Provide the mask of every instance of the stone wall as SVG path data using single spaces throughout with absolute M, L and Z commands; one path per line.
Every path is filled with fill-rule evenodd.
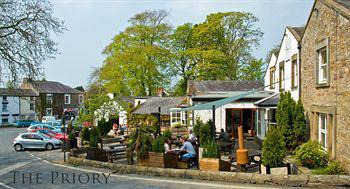
M 349 17 L 338 11 L 338 9 L 331 7 L 329 2 L 320 0 L 316 2 L 302 40 L 301 59 L 302 59 L 301 66 L 301 97 L 309 119 L 311 139 L 318 140 L 318 135 L 317 118 L 315 118 L 317 112 L 324 113 L 329 113 L 331 121 L 329 123 L 328 138 L 329 150 L 332 156 L 341 161 L 345 167 L 347 172 L 350 173 L 350 82 L 350 24 Z M 328 39 L 329 57 L 329 86 L 321 87 L 316 87 L 316 79 L 317 45 L 320 41 Z

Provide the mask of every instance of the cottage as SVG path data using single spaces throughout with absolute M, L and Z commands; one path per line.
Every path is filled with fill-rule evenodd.
M 17 120 L 37 120 L 37 117 L 35 103 L 35 98 L 39 96 L 39 94 L 34 91 L 30 89 L 5 88 L 1 88 L 0 91 L 0 98 L 2 106 L 1 112 L 0 125 L 14 124 Z
M 304 31 L 304 27 L 293 27 L 289 26 L 285 29 L 279 51 L 271 55 L 270 61 L 264 76 L 264 85 L 267 86 L 264 90 L 274 92 L 274 94 L 255 103 L 255 105 L 259 107 L 257 113 L 257 117 L 258 119 L 256 123 L 257 131 L 257 136 L 262 140 L 265 136 L 268 126 L 276 124 L 275 115 L 278 102 L 279 98 L 279 91 L 290 91 L 291 95 L 294 100 L 298 101 L 300 96 L 300 83 L 300 45 L 301 37 Z
M 348 173 L 350 173 L 350 108 L 350 47 L 350 1 L 344 0 L 316 0 L 310 13 L 302 39 L 301 57 L 302 61 L 301 66 L 302 73 L 301 82 L 301 98 L 308 117 L 310 128 L 310 135 L 311 139 L 319 141 L 326 150 L 335 158 L 341 161 L 345 167 Z
M 84 92 L 80 91 L 65 85 L 58 82 L 50 81 L 34 81 L 30 79 L 24 79 L 24 80 L 21 86 L 22 89 L 30 89 L 34 91 L 40 95 L 37 99 L 38 108 L 39 112 L 38 112 L 40 117 L 45 116 L 56 116 L 60 119 L 65 111 L 68 115 L 76 115 L 79 107 L 82 105 L 84 98 Z

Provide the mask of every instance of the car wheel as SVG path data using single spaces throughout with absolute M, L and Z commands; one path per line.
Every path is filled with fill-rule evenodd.
M 54 148 L 54 146 L 50 143 L 48 144 L 46 144 L 46 149 L 49 150 L 53 150 Z
M 15 151 L 19 152 L 19 150 L 20 152 L 23 148 L 21 144 L 15 144 L 14 147 Z

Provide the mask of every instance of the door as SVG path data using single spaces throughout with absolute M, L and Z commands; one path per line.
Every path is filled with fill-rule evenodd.
M 31 142 L 32 148 L 43 148 L 45 147 L 44 143 L 45 143 L 42 137 L 36 134 L 32 134 L 31 137 L 32 141 Z

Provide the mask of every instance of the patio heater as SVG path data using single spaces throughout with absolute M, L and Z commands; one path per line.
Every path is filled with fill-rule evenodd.
M 244 143 L 243 126 L 242 120 L 243 118 L 243 112 L 241 109 L 240 116 L 240 124 L 238 128 L 238 141 L 239 147 L 236 152 L 236 154 L 237 164 L 241 171 L 245 171 L 246 169 L 246 164 L 249 164 L 248 151 L 248 150 L 244 148 Z

